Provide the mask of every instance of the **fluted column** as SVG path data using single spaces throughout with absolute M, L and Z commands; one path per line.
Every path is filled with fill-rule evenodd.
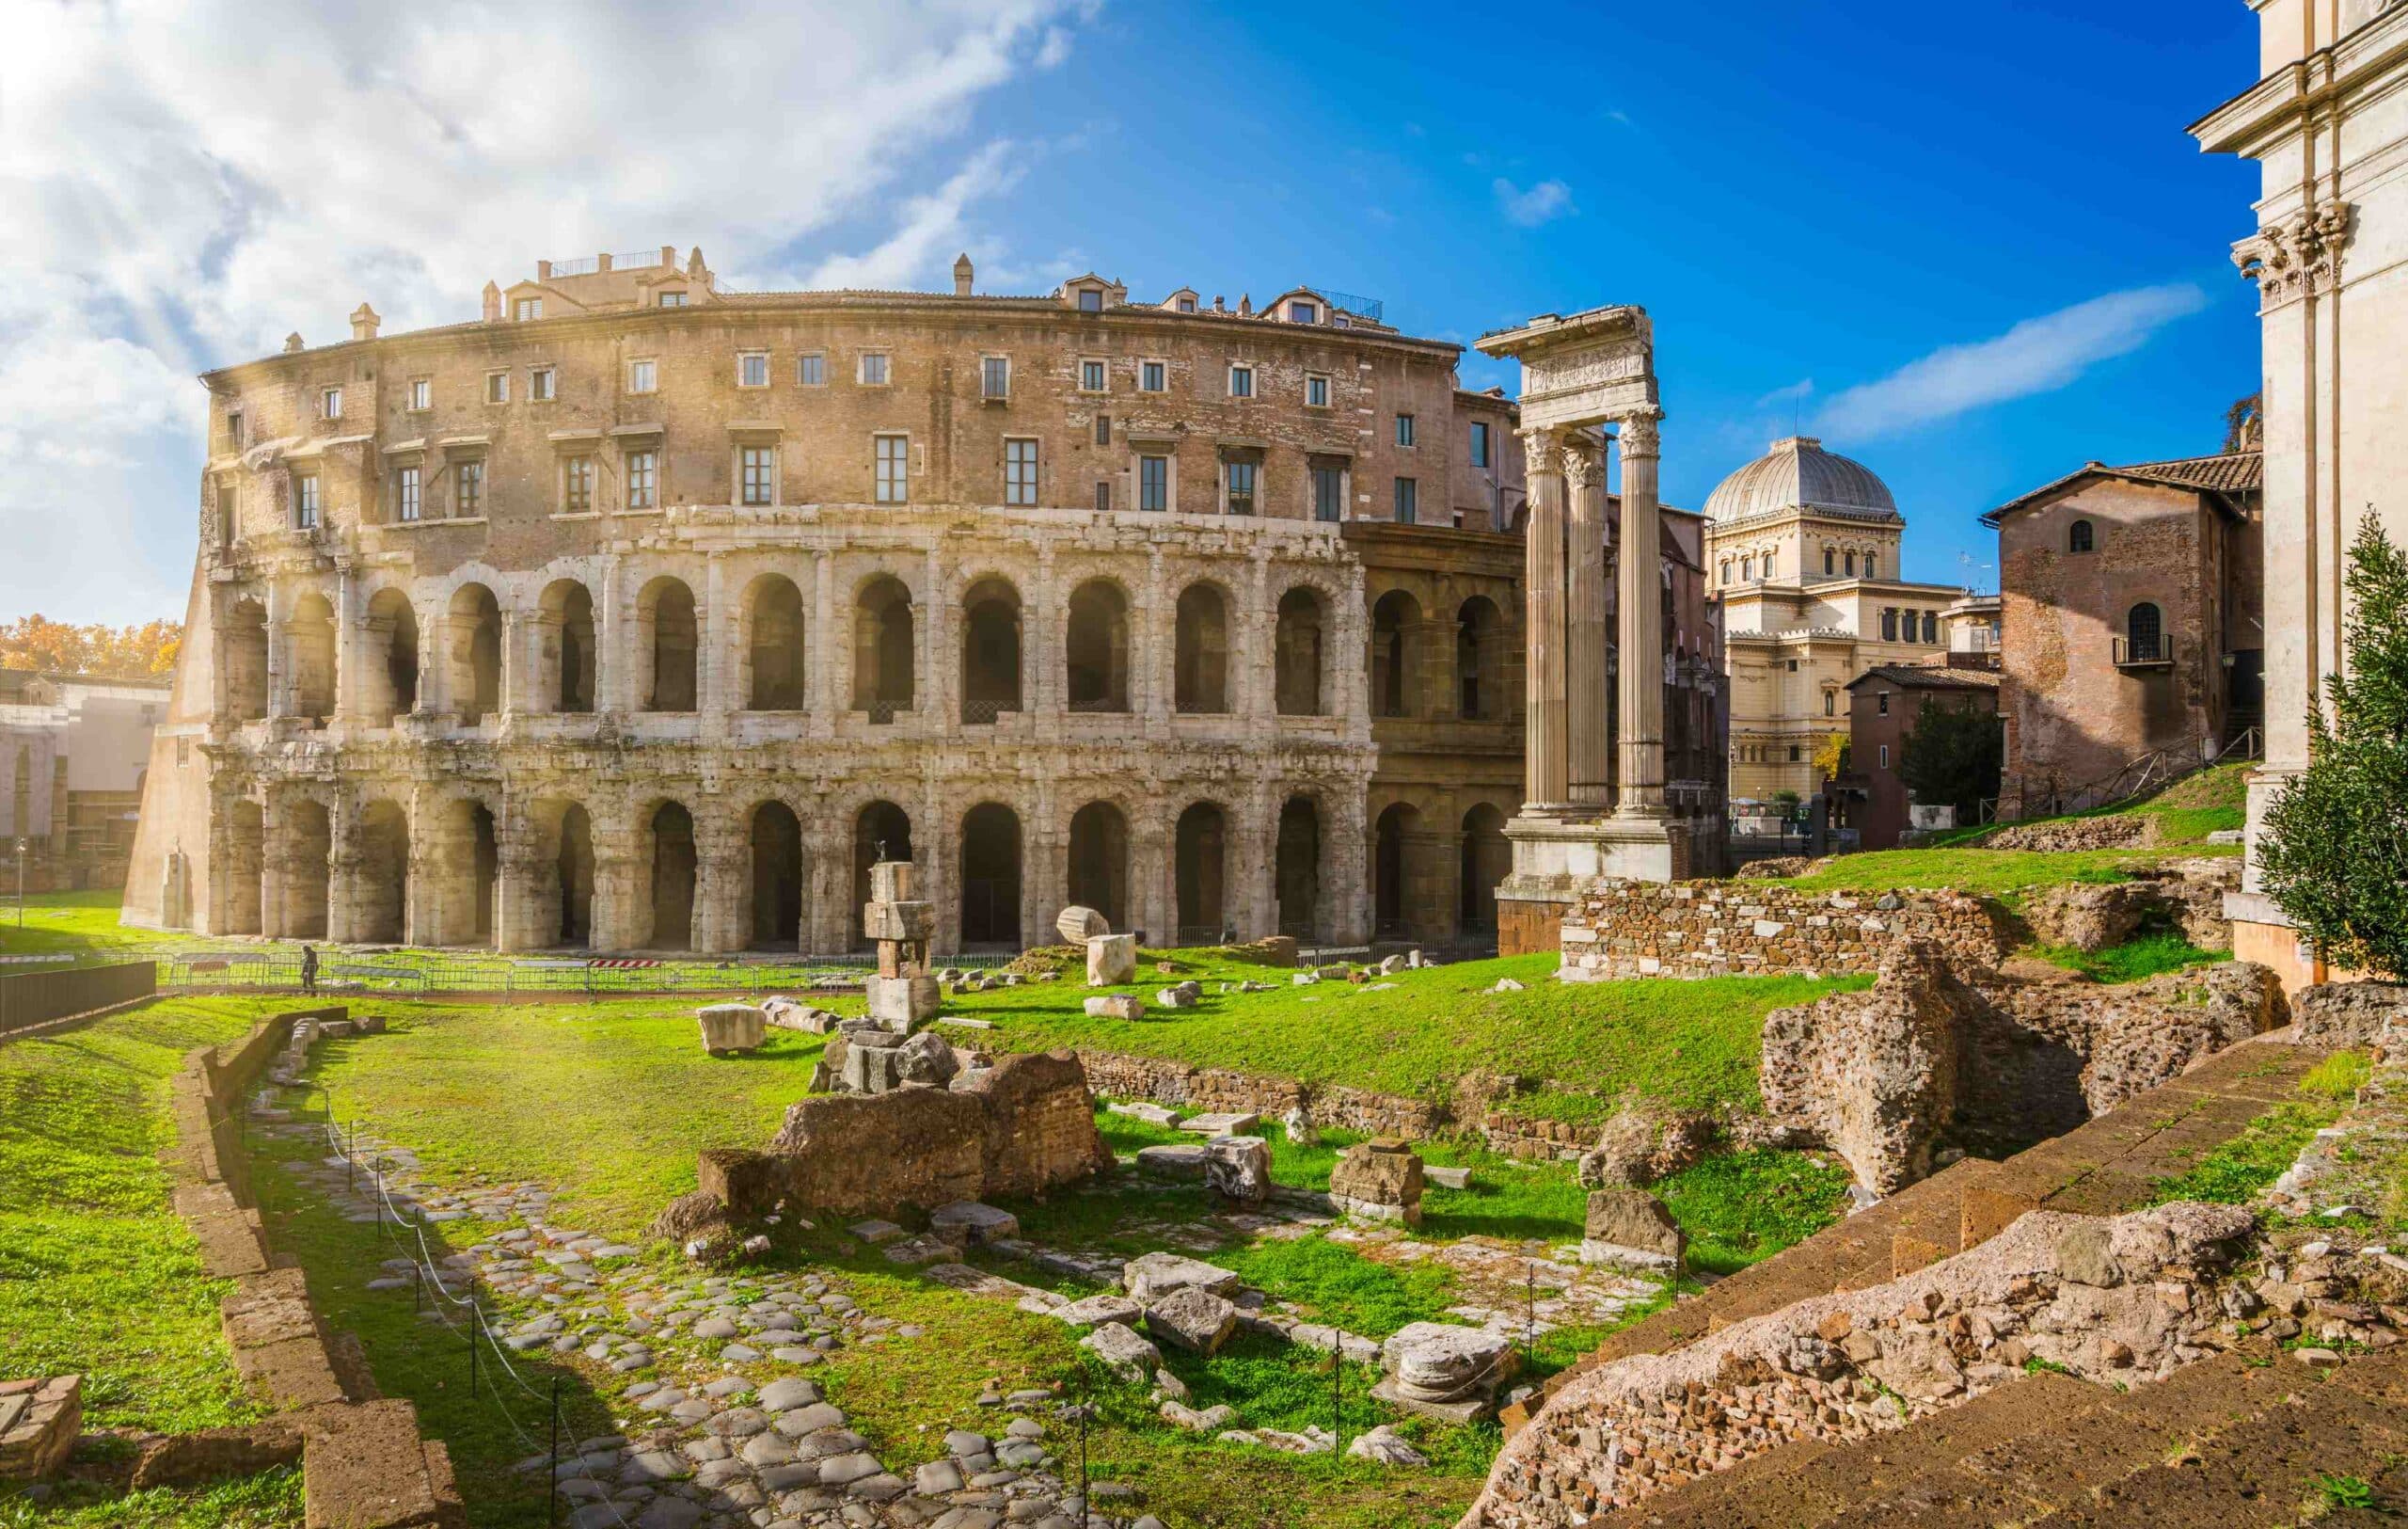
M 1565 665 L 1568 721 L 1568 781 L 1570 799 L 1587 813 L 1602 814 L 1611 801 L 1608 778 L 1607 632 L 1608 628 L 1605 549 L 1607 514 L 1603 449 L 1583 437 L 1567 445 L 1561 454 L 1568 498 L 1566 650 Z
M 1623 478 L 1619 581 L 1619 653 L 1617 703 L 1621 728 L 1619 757 L 1621 788 L 1615 813 L 1624 818 L 1661 819 L 1664 811 L 1663 707 L 1660 528 L 1657 491 L 1659 410 L 1648 409 L 1619 421 Z
M 1557 812 L 1569 802 L 1565 593 L 1566 487 L 1561 469 L 1561 432 L 1548 427 L 1521 431 L 1528 469 L 1529 511 L 1525 553 L 1525 586 L 1528 615 L 1525 814 Z

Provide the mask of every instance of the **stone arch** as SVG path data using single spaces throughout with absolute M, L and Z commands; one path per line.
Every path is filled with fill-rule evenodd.
M 1276 610 L 1275 634 L 1275 704 L 1278 715 L 1313 716 L 1325 714 L 1325 672 L 1329 644 L 1328 603 L 1317 587 L 1301 583 L 1282 593 Z
M 1217 714 L 1229 712 L 1228 659 L 1231 602 L 1228 592 L 1214 581 L 1197 581 L 1181 589 L 1176 600 L 1174 644 L 1174 709 L 1182 714 Z
M 1019 592 L 1007 578 L 992 574 L 980 577 L 966 587 L 961 598 L 961 722 L 973 725 L 990 725 L 1003 713 L 1022 710 L 1022 604 Z
M 1116 581 L 1101 577 L 1085 580 L 1072 591 L 1068 603 L 1064 653 L 1067 709 L 1073 712 L 1124 713 L 1130 711 L 1130 606 L 1126 593 Z
M 1116 932 L 1126 932 L 1133 923 L 1130 895 L 1130 837 L 1128 818 L 1116 802 L 1096 799 L 1078 808 L 1070 820 L 1068 836 L 1067 887 L 1069 902 L 1094 908 L 1104 916 Z
M 571 800 L 538 802 L 533 810 L 544 852 L 538 867 L 543 882 L 537 945 L 587 948 L 593 942 L 595 862 L 592 819 L 584 804 Z
M 1392 589 L 1380 596 L 1371 612 L 1370 683 L 1373 715 L 1384 718 L 1408 718 L 1421 715 L 1421 607 L 1410 591 Z
M 354 884 L 353 939 L 359 943 L 397 945 L 408 942 L 409 887 L 412 853 L 410 816 L 407 807 L 390 798 L 379 797 L 362 805 L 355 834 L 358 870 Z
M 751 866 L 746 890 L 743 925 L 749 948 L 769 950 L 802 949 L 807 884 L 802 826 L 799 815 L 784 802 L 773 799 L 756 804 L 749 818 Z
M 451 709 L 456 712 L 463 725 L 476 726 L 500 709 L 502 626 L 499 602 L 489 585 L 474 581 L 462 584 L 451 595 L 449 606 L 449 671 Z
M 561 577 L 547 584 L 539 597 L 538 609 L 542 629 L 541 683 L 548 710 L 568 714 L 589 713 L 596 709 L 599 650 L 592 593 L 580 580 Z
M 1180 816 L 1173 835 L 1176 944 L 1220 944 L 1228 929 L 1226 891 L 1228 814 L 1218 803 L 1201 800 L 1189 805 Z
M 1421 813 L 1409 803 L 1394 802 L 1383 810 L 1375 820 L 1373 853 L 1374 920 L 1375 938 L 1407 938 L 1412 927 L 1410 913 L 1414 900 L 1413 838 L 1420 833 Z
M 1282 803 L 1275 833 L 1274 872 L 1278 932 L 1308 943 L 1321 937 L 1323 916 L 1322 905 L 1323 834 L 1319 803 L 1310 793 L 1290 794 Z
M 1467 932 L 1494 934 L 1497 926 L 1496 887 L 1511 872 L 1511 846 L 1504 834 L 1507 815 L 1494 804 L 1478 803 L 1465 813 L 1461 822 L 1460 882 L 1457 911 L 1459 927 Z
M 642 830 L 642 861 L 645 868 L 645 948 L 671 950 L 692 949 L 698 864 L 696 825 L 692 813 L 681 803 L 670 799 L 657 804 L 643 817 Z
M 327 938 L 332 843 L 331 814 L 326 804 L 311 796 L 289 796 L 280 801 L 276 832 L 282 870 L 283 905 L 277 933 L 289 939 L 322 940 Z
M 269 690 L 269 637 L 264 606 L 257 598 L 246 597 L 233 603 L 216 635 L 218 660 L 224 677 L 226 709 L 236 723 L 263 720 L 268 714 Z
M 368 601 L 365 629 L 370 647 L 360 671 L 366 691 L 361 710 L 372 725 L 387 725 L 418 709 L 420 683 L 420 638 L 416 610 L 404 590 L 389 585 L 377 589 Z
M 746 709 L 760 711 L 800 711 L 808 708 L 807 627 L 809 611 L 797 583 L 781 573 L 763 573 L 749 585 L 743 604 L 743 688 Z
M 961 820 L 958 855 L 960 903 L 959 943 L 964 950 L 979 946 L 1017 948 L 1021 941 L 1022 836 L 1019 816 L 1009 805 L 988 800 L 970 808 Z
M 337 703 L 336 621 L 332 605 L 325 595 L 312 591 L 299 596 L 285 625 L 284 635 L 292 700 L 292 715 L 322 725 L 334 714 Z
M 434 929 L 423 933 L 418 943 L 442 946 L 486 947 L 498 945 L 497 909 L 499 863 L 499 822 L 492 805 L 481 796 L 470 795 L 449 799 L 435 808 L 426 861 L 433 883 Z
M 641 710 L 676 714 L 696 710 L 699 695 L 699 623 L 696 602 L 690 587 L 680 578 L 663 573 L 647 581 L 638 594 L 637 608 Z
M 914 860 L 911 839 L 911 821 L 908 813 L 895 804 L 881 799 L 866 803 L 855 815 L 853 837 L 853 893 L 849 916 L 853 942 L 858 948 L 867 944 L 861 910 L 869 899 L 872 866 L 879 861 L 881 844 L 885 859 L 903 861 Z
M 857 591 L 854 607 L 854 709 L 867 712 L 872 723 L 891 722 L 896 713 L 914 709 L 915 620 L 912 595 L 901 580 L 889 573 L 868 578 Z
M 1484 595 L 1474 595 L 1463 600 L 1457 610 L 1456 661 L 1459 715 L 1465 720 L 1495 720 L 1503 715 L 1506 688 L 1504 680 L 1508 647 L 1504 618 L 1494 601 Z

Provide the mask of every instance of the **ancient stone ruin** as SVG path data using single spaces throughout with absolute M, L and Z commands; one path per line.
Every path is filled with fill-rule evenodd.
M 696 1012 L 705 1051 L 715 1057 L 757 1050 L 766 1040 L 767 1017 L 764 1009 L 749 1004 L 730 1003 L 706 1006 Z
M 1425 1174 L 1422 1159 L 1401 1138 L 1382 1137 L 1343 1149 L 1331 1172 L 1329 1197 L 1334 1209 L 1350 1216 L 1400 1222 L 1408 1226 L 1419 1226 Z

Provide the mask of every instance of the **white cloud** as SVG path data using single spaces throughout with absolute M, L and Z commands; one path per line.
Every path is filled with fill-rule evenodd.
M 1570 187 L 1563 182 L 1555 178 L 1540 182 L 1526 189 L 1517 188 L 1510 180 L 1500 177 L 1494 181 L 1492 187 L 1503 215 L 1509 221 L 1523 227 L 1535 227 L 1574 211 Z
M 1778 403 L 1800 401 L 1813 395 L 1815 386 L 1810 376 L 1771 390 L 1755 399 L 1755 406 L 1760 408 Z
M 1819 434 L 1835 440 L 1861 440 L 1906 430 L 2001 402 L 2051 391 L 2071 383 L 2092 365 L 2140 348 L 2161 328 L 2207 306 L 2208 295 L 2194 284 L 2179 283 L 2118 291 L 2017 324 L 2004 334 L 1985 341 L 1943 346 L 1881 378 L 1833 394 L 1816 418 Z
M 195 528 L 191 470 L 202 405 L 193 372 L 277 348 L 290 329 L 325 342 L 364 298 L 396 329 L 472 318 L 483 281 L 525 275 L 537 257 L 699 243 L 730 285 L 763 287 L 830 276 L 861 284 L 941 284 L 976 201 L 1012 183 L 1003 145 L 965 140 L 974 106 L 1006 82 L 1063 60 L 1092 0 L 747 0 L 687 12 L 636 0 L 539 0 L 502 8 L 469 0 L 359 8 L 293 0 L 127 0 L 118 5 L 16 7 L 0 72 L 0 445 L 20 467 L 0 483 L 0 616 L 42 597 L 58 616 L 129 619 L 181 601 L 181 579 L 135 588 L 88 556 L 66 566 L 38 553 L 58 490 L 22 464 L 163 458 L 180 465 L 136 486 L 83 480 L 75 494 L 123 493 L 105 512 L 188 549 Z M 848 258 L 801 252 L 840 227 L 874 242 Z

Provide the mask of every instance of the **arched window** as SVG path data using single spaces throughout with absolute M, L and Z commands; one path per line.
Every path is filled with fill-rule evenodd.
M 880 576 L 863 587 L 856 598 L 854 629 L 854 709 L 866 712 L 872 724 L 891 724 L 895 714 L 914 709 L 914 627 L 911 596 L 903 584 L 891 576 Z M 866 899 L 865 869 L 862 884 Z
M 1936 644 L 1939 639 L 1937 613 L 1926 611 L 1922 614 L 1922 640 L 1925 645 Z
M 964 594 L 961 660 L 962 691 L 960 699 L 964 725 L 991 725 L 1004 713 L 1021 710 L 1021 613 L 1019 594 L 1007 581 L 989 576 L 979 580 Z
M 1502 619 L 1494 602 L 1482 596 L 1474 596 L 1462 602 L 1457 613 L 1457 666 L 1459 716 L 1467 720 L 1488 720 L 1495 716 L 1502 697 Z
M 1864 554 L 1863 566 L 1863 576 L 1867 579 L 1877 578 L 1877 557 L 1874 552 L 1869 551 Z
M 1836 555 L 1833 549 L 1828 547 L 1823 549 L 1823 564 L 1825 576 L 1830 576 L 1835 573 Z
M 1751 554 L 1741 558 L 1741 577 L 1743 581 L 1753 579 L 1754 559 Z
M 1174 640 L 1174 709 L 1180 714 L 1221 714 L 1229 710 L 1228 689 L 1228 618 L 1227 603 L 1217 587 L 1197 582 L 1181 591 L 1176 602 Z
M 2074 553 L 2087 553 L 2095 550 L 2095 530 L 2092 522 L 2086 519 L 2076 519 L 2068 529 L 2068 551 Z
M 1851 550 L 1845 554 L 1845 563 L 1846 574 L 1850 577 L 1854 577 L 1857 572 L 1857 561 L 1855 552 Z
M 2155 661 L 2164 657 L 2161 611 L 2154 603 L 2143 602 L 2131 607 L 2127 621 L 2127 645 L 2129 661 L 2137 662 Z
M 1302 586 L 1287 590 L 1278 604 L 1275 635 L 1275 707 L 1279 715 L 1308 716 L 1323 713 L 1323 620 L 1322 599 L 1314 590 Z
M 638 612 L 642 671 L 642 709 L 653 712 L 690 712 L 697 709 L 699 630 L 697 607 L 689 586 L 674 577 L 663 576 L 649 581 L 639 594 Z
M 1074 712 L 1126 712 L 1129 709 L 1129 624 L 1127 601 L 1119 587 L 1100 578 L 1086 581 L 1074 590 L 1069 602 L 1065 654 L 1068 709 Z

